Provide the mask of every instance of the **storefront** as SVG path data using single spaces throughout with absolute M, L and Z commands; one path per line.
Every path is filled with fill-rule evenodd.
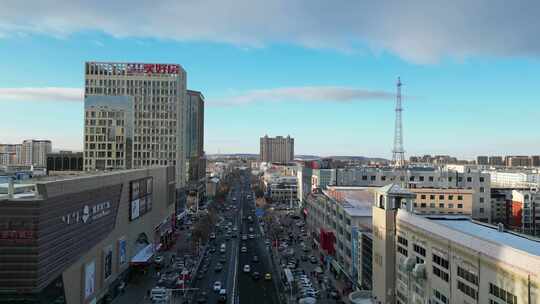
M 155 244 L 155 248 L 156 252 L 157 252 L 169 249 L 174 243 L 175 238 L 174 237 L 174 216 L 169 216 L 161 223 L 154 229 L 155 233 L 155 238 L 154 236 Z

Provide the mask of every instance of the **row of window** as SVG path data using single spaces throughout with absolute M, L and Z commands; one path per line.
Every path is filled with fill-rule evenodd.
M 447 198 L 447 200 L 452 200 L 454 199 L 454 195 L 448 195 Z M 445 200 L 445 195 L 438 195 L 440 201 L 441 200 Z M 424 194 L 423 194 L 419 197 L 423 200 L 424 200 L 428 197 Z M 435 200 L 436 196 L 437 195 L 430 195 L 430 200 Z M 462 195 L 458 195 L 457 198 L 457 200 L 463 200 L 463 196 Z M 418 198 L 418 195 L 415 196 Z
M 512 304 L 517 304 L 517 296 L 491 283 L 490 284 L 490 294 L 500 299 L 505 303 Z
M 433 257 L 432 261 L 436 264 L 439 265 L 444 268 L 447 269 L 449 269 L 449 261 L 446 259 L 438 255 L 434 254 L 433 253 Z
M 453 207 L 454 209 L 454 204 L 450 203 L 446 205 L 447 206 L 446 208 L 452 209 Z M 420 208 L 427 208 L 427 204 L 425 203 L 420 203 Z M 445 203 L 439 203 L 438 206 L 438 208 L 445 208 Z M 429 206 L 429 208 L 436 208 L 436 204 L 434 203 L 430 203 Z M 464 208 L 463 207 L 463 204 L 457 204 L 457 208 L 460 209 Z M 419 206 L 418 203 L 413 203 L 414 208 Z
M 478 286 L 478 276 L 470 271 L 458 266 L 457 273 L 458 276 L 469 282 Z
M 361 179 L 365 181 L 367 181 L 369 176 L 369 180 L 374 181 L 377 179 L 377 175 L 362 175 Z M 425 177 L 423 176 L 418 176 L 418 181 L 422 182 L 426 181 Z M 473 182 L 473 178 L 471 177 L 467 177 L 466 180 L 469 184 Z M 428 181 L 430 182 L 434 182 L 434 176 L 428 176 Z M 410 176 L 408 181 L 414 181 L 416 180 L 416 176 Z M 381 176 L 380 177 L 381 181 L 386 181 L 387 177 L 387 176 L 383 175 Z M 479 177 L 479 181 L 480 183 L 484 183 L 485 182 L 485 178 L 483 177 Z M 463 182 L 463 177 L 458 177 L 457 180 L 459 182 Z M 452 182 L 453 181 L 453 177 L 448 177 L 448 182 Z M 404 179 L 403 177 L 399 178 L 403 181 Z M 393 180 L 393 176 L 391 179 Z
M 458 290 L 459 290 L 470 297 L 475 300 L 478 299 L 478 291 L 474 288 L 460 281 L 458 281 Z
M 444 271 L 436 266 L 432 266 L 433 273 L 438 277 L 447 282 L 449 282 L 449 276 L 448 272 Z

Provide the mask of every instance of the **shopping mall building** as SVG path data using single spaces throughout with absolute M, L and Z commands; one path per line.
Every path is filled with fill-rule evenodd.
M 173 166 L 161 166 L 152 168 L 104 172 L 82 173 L 28 180 L 17 184 L 0 184 L 0 303 L 101 303 L 102 299 L 114 297 L 117 293 L 119 285 L 151 261 L 152 255 L 161 248 L 169 245 L 173 238 L 175 222 L 174 210 L 175 204 L 175 171 Z

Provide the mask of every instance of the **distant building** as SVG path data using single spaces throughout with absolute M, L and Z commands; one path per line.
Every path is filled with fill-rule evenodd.
M 190 182 L 199 181 L 200 179 L 205 177 L 206 165 L 206 161 L 204 153 L 204 97 L 202 93 L 197 91 L 187 90 L 186 105 L 186 110 L 187 114 L 186 119 L 186 142 L 185 146 L 186 156 L 186 171 L 187 175 L 186 180 Z
M 505 165 L 508 167 L 529 167 L 532 165 L 531 158 L 528 156 L 506 156 L 505 159 Z
M 512 193 L 511 210 L 509 210 L 509 225 L 512 229 L 522 233 L 535 236 L 540 237 L 540 195 L 537 191 L 525 190 L 513 190 Z
M 24 140 L 22 144 L 0 144 L 0 165 L 27 165 L 41 167 L 46 167 L 47 156 L 52 150 L 52 145 L 50 140 L 40 140 L 30 139 L 28 140 Z
M 76 152 L 74 153 L 70 151 L 61 151 L 57 153 L 49 153 L 47 156 L 47 172 L 54 171 L 83 171 L 83 152 Z
M 316 188 L 325 189 L 329 186 L 337 185 L 336 180 L 336 169 L 313 169 L 312 172 L 312 179 L 311 183 L 312 189 Z
M 12 165 L 23 164 L 22 144 L 0 144 L 0 165 Z
M 473 190 L 465 189 L 445 188 L 411 188 L 410 191 L 416 195 L 413 205 L 413 209 L 415 213 L 424 214 L 449 214 L 472 215 Z
M 502 156 L 490 156 L 489 159 L 489 165 L 494 166 L 503 166 L 505 165 L 504 160 Z
M 540 167 L 540 155 L 533 155 L 535 156 L 531 156 L 531 165 L 534 167 Z
M 279 136 L 272 138 L 266 135 L 260 138 L 260 160 L 263 162 L 276 162 L 285 163 L 290 162 L 294 160 L 294 139 L 289 136 L 285 137 Z
M 487 156 L 477 156 L 477 159 L 476 164 L 479 165 L 489 165 L 489 157 Z

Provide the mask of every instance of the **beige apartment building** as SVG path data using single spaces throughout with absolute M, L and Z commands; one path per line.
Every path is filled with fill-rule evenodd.
M 447 189 L 441 188 L 414 188 L 409 190 L 416 195 L 416 197 L 413 203 L 413 210 L 418 213 L 423 214 L 449 214 L 472 215 L 473 194 L 474 194 L 473 190 L 452 188 Z
M 294 139 L 289 136 L 285 137 L 280 136 L 274 137 L 269 137 L 266 135 L 260 138 L 260 160 L 263 162 L 276 162 L 285 163 L 290 162 L 294 160 Z
M 28 140 L 24 140 L 22 144 L 0 144 L 0 165 L 24 165 L 42 167 L 46 167 L 47 154 L 52 152 L 52 144 L 50 140 L 40 140 L 30 139 Z
M 121 96 L 131 98 L 133 115 L 132 142 L 124 136 L 129 133 L 126 123 L 126 119 L 122 120 L 123 114 L 117 109 L 109 107 L 109 110 L 99 109 L 91 110 L 108 116 L 99 118 L 106 122 L 108 126 L 95 126 L 89 125 L 89 120 L 94 119 L 85 115 L 85 141 L 84 145 L 85 169 L 89 170 L 103 165 L 109 169 L 120 169 L 128 167 L 137 168 L 159 165 L 174 165 L 176 169 L 177 184 L 184 185 L 186 176 L 185 156 L 186 110 L 185 104 L 186 92 L 186 72 L 179 64 L 131 63 L 99 62 L 85 62 L 85 98 L 101 96 Z M 96 138 L 105 134 L 107 138 Z M 113 104 L 117 106 L 121 102 L 117 101 Z M 108 115 L 117 115 L 112 118 Z
M 466 217 L 452 215 L 433 217 L 429 218 L 413 213 L 411 207 L 416 195 L 396 185 L 388 185 L 377 191 L 373 208 L 373 289 L 371 297 L 371 303 L 435 303 L 439 304 L 458 303 L 486 303 L 491 304 L 514 303 L 540 303 L 540 240 L 505 231 L 499 227 L 471 220 Z

